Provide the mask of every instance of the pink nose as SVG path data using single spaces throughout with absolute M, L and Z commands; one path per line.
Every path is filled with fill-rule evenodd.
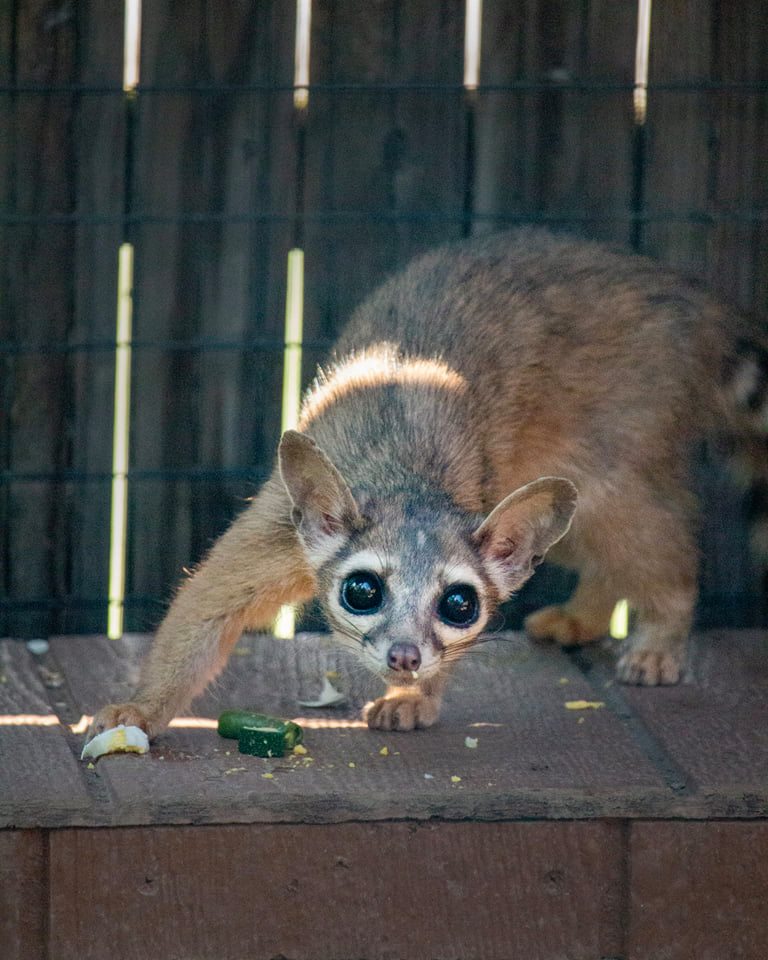
M 418 647 L 411 643 L 405 643 L 399 642 L 393 644 L 390 648 L 387 655 L 387 663 L 390 669 L 397 671 L 417 671 L 421 664 L 421 656 Z

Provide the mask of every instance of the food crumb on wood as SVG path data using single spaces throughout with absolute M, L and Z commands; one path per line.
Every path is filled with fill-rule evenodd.
M 348 767 L 352 768 L 356 768 L 356 764 L 357 763 L 349 761 L 351 762 L 348 762 Z
M 462 778 L 456 775 L 452 775 L 450 779 L 451 779 L 451 782 L 455 784 L 461 782 Z
M 467 736 L 464 741 L 465 747 L 470 748 L 468 749 L 473 749 L 477 748 L 478 744 L 478 738 L 475 738 Z
M 422 776 L 427 780 L 433 780 L 434 776 L 430 773 L 426 773 Z
M 306 747 L 301 744 L 296 744 L 293 748 L 293 755 L 305 756 L 308 752 Z
M 274 774 L 268 772 L 266 773 L 261 774 L 262 778 L 267 779 L 274 779 Z
M 379 751 L 380 755 L 385 757 L 389 755 L 389 751 L 387 746 L 383 746 Z
M 572 701 L 567 701 L 564 705 L 566 709 L 571 710 L 600 709 L 605 706 L 605 702 L 600 701 L 574 700 Z

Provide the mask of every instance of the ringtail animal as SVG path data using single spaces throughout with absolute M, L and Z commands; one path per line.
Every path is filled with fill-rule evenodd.
M 367 707 L 368 726 L 389 731 L 428 727 L 436 721 L 451 666 L 472 647 L 502 603 L 529 578 L 544 556 L 579 572 L 578 586 L 566 604 L 544 608 L 527 617 L 527 633 L 565 645 L 585 644 L 605 636 L 616 601 L 626 597 L 636 613 L 636 626 L 617 662 L 618 679 L 635 685 L 675 684 L 680 678 L 697 591 L 696 502 L 689 477 L 691 450 L 707 434 L 735 436 L 750 474 L 766 485 L 767 352 L 746 319 L 649 259 L 529 228 L 459 242 L 423 255 L 359 306 L 338 342 L 334 362 L 320 374 L 304 400 L 299 429 L 283 434 L 273 475 L 181 587 L 154 639 L 133 702 L 107 706 L 95 718 L 92 731 L 122 723 L 139 725 L 153 737 L 217 675 L 243 630 L 269 628 L 281 605 L 319 597 L 332 631 L 388 682 L 387 693 Z

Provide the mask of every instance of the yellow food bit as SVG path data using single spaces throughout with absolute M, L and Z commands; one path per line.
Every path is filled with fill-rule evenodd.
M 567 701 L 564 705 L 566 709 L 573 710 L 598 709 L 604 707 L 606 703 L 600 701 L 574 700 L 572 701 Z
M 382 756 L 386 756 L 385 757 L 389 755 L 389 751 L 387 746 L 383 746 L 378 753 Z
M 585 722 L 585 717 L 582 716 L 578 718 L 578 724 L 581 724 Z
M 467 736 L 464 742 L 466 747 L 472 749 L 477 748 L 478 744 L 478 738 L 474 738 Z
M 264 773 L 260 776 L 265 779 L 274 779 L 274 774 L 270 773 Z
M 559 677 L 558 684 L 561 685 L 567 685 L 569 682 L 569 678 L 565 677 L 561 677 L 560 679 Z
M 457 783 L 461 782 L 462 778 L 458 776 L 454 775 L 452 776 L 451 777 L 451 782 L 453 783 Z
M 303 756 L 308 753 L 307 748 L 300 744 L 296 744 L 293 749 L 293 755 L 299 755 Z
M 355 768 L 356 766 L 357 765 L 353 762 L 349 762 L 348 765 L 351 768 Z
M 87 769 L 92 770 L 96 769 L 95 764 L 91 762 L 90 761 L 87 765 Z

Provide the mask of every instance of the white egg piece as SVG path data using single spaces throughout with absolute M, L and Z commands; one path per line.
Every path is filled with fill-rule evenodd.
M 104 755 L 115 753 L 131 753 L 144 754 L 150 751 L 149 740 L 145 732 L 139 726 L 126 726 L 121 724 L 115 728 L 109 729 L 94 737 L 84 745 L 81 755 L 81 759 L 96 759 Z
M 339 705 L 347 699 L 344 694 L 333 686 L 327 676 L 323 679 L 323 686 L 320 692 L 318 699 L 311 701 L 298 701 L 301 706 L 311 708 L 319 708 Z

